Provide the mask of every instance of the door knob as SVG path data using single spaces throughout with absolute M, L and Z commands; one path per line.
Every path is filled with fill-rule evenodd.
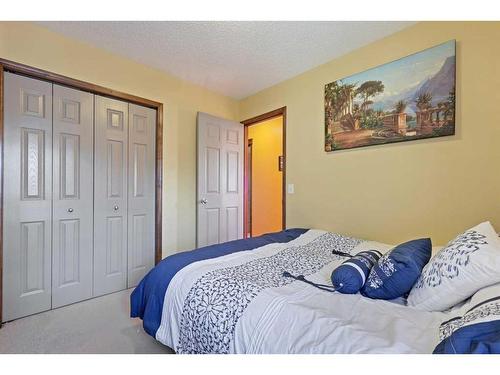
M 74 211 L 73 208 L 68 208 L 67 212 L 68 211 L 70 213 L 72 213 Z
M 116 205 L 112 208 L 116 211 L 119 209 L 118 205 Z
M 200 203 L 205 205 L 209 202 L 205 199 L 202 199 L 201 198 Z

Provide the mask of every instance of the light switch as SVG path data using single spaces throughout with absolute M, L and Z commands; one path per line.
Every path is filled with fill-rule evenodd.
M 288 184 L 288 194 L 294 194 L 294 184 Z

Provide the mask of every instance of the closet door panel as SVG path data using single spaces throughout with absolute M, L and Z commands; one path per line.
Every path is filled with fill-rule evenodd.
M 155 184 L 155 146 L 156 110 L 136 105 L 129 104 L 129 119 L 130 123 L 129 132 L 128 184 L 129 188 L 128 197 L 128 287 L 134 287 L 154 265 Z
M 54 156 L 53 167 L 53 213 L 52 294 L 52 307 L 55 308 L 92 297 L 93 241 L 93 115 L 93 94 L 65 87 L 54 85 L 53 92 L 53 152 Z
M 5 72 L 4 90 L 4 160 L 3 275 L 3 320 L 7 321 L 50 309 L 51 305 L 51 246 L 52 154 L 52 84 L 45 82 Z
M 95 95 L 95 155 L 94 208 L 94 296 L 102 295 L 127 288 L 127 191 L 128 127 L 128 103 L 103 97 Z

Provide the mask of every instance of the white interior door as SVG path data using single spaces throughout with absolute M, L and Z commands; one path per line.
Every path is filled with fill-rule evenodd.
M 197 151 L 198 155 L 197 168 L 197 247 L 205 246 L 243 238 L 243 152 L 244 129 L 242 124 L 212 116 L 208 114 L 199 112 L 197 122 Z
M 134 287 L 154 265 L 155 245 L 155 148 L 156 110 L 133 104 L 129 104 L 129 136 L 128 191 L 128 279 L 127 284 L 129 288 Z
M 127 204 L 128 116 L 128 103 L 95 95 L 95 155 L 94 208 L 94 296 L 101 295 L 125 289 L 127 284 Z
M 52 287 L 52 307 L 55 308 L 92 297 L 93 225 L 93 116 L 94 96 L 90 93 L 57 85 L 54 85 L 53 92 L 53 194 L 53 214 Z
M 3 247 L 3 320 L 7 321 L 46 310 L 51 309 L 51 286 L 52 168 L 52 84 L 45 82 L 5 72 L 4 155 Z

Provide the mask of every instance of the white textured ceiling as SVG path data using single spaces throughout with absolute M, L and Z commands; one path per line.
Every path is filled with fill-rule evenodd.
M 71 37 L 169 73 L 177 77 L 237 99 L 241 99 L 349 52 L 407 27 L 414 22 L 375 22 L 333 21 L 328 22 L 296 21 L 215 22 L 167 21 L 161 22 L 133 21 L 79 22 L 37 22 L 41 25 L 58 33 Z

